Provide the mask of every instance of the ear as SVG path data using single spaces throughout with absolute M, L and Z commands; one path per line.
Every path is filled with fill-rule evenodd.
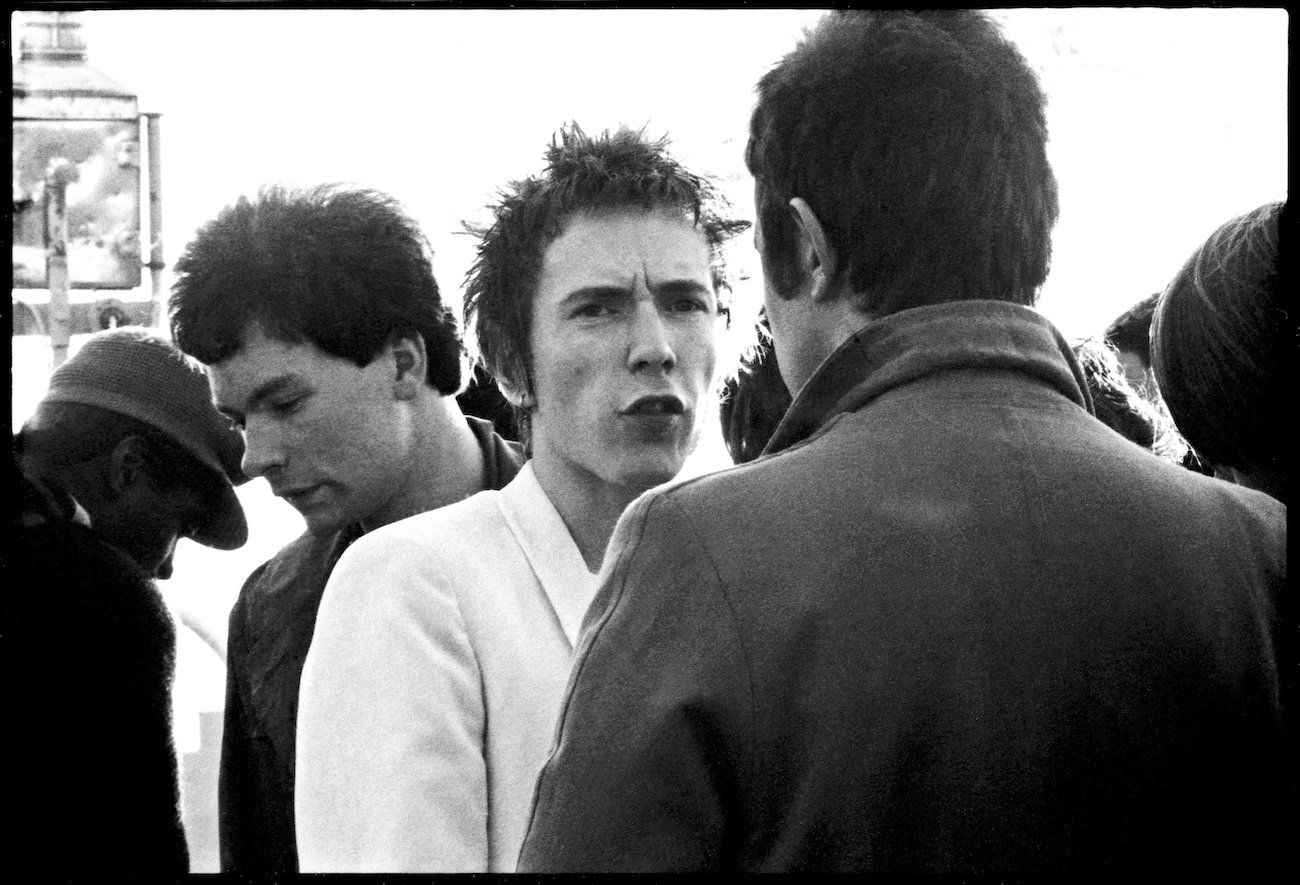
M 811 281 L 811 297 L 814 302 L 829 300 L 832 296 L 838 268 L 837 256 L 828 239 L 823 225 L 807 202 L 799 197 L 793 197 L 788 204 L 798 232 L 797 256 L 802 265 L 802 269 Z
M 393 370 L 393 391 L 395 399 L 408 401 L 415 399 L 425 385 L 427 373 L 427 354 L 422 336 L 415 334 L 394 336 L 388 346 L 385 356 Z
M 133 434 L 122 438 L 113 449 L 108 460 L 108 474 L 106 478 L 106 487 L 113 498 L 119 498 L 140 487 L 147 479 L 145 451 L 145 444 L 142 438 Z

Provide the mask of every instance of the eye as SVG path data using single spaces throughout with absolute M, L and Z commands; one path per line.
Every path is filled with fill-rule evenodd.
M 277 416 L 286 416 L 297 412 L 307 397 L 303 396 L 297 396 L 290 398 L 272 401 L 269 405 L 272 413 Z
M 574 312 L 573 316 L 583 318 L 597 318 L 603 316 L 612 315 L 614 312 L 613 308 L 606 304 L 597 302 L 593 302 L 578 307 Z
M 672 307 L 674 311 L 681 312 L 706 312 L 711 310 L 711 306 L 701 297 L 693 296 L 680 298 L 673 302 Z
M 225 416 L 230 429 L 237 432 L 241 433 L 245 432 L 245 422 L 242 417 L 238 418 L 226 415 L 228 416 Z

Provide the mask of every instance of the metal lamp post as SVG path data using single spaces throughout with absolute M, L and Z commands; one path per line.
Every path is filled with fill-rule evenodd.
M 26 12 L 21 34 L 21 58 L 13 65 L 13 239 L 14 334 L 41 334 L 50 336 L 55 368 L 66 358 L 70 336 L 124 324 L 156 325 L 160 320 L 162 253 L 158 114 L 140 114 L 136 95 L 86 63 L 87 53 L 75 12 Z M 150 268 L 151 293 L 148 299 L 104 298 L 92 303 L 71 301 L 72 289 L 136 290 L 141 285 L 141 267 Z M 142 237 L 141 133 L 147 137 L 147 177 L 150 237 Z M 48 289 L 48 304 L 20 302 L 17 289 Z M 147 262 L 140 243 L 149 243 Z

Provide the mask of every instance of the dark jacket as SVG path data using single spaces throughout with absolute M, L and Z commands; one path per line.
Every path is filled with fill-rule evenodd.
M 559 726 L 558 748 L 541 774 L 520 870 L 841 870 L 906 873 L 1270 869 L 1285 843 L 1281 737 L 1277 603 L 1285 569 L 1285 507 L 1265 495 L 1188 472 L 1126 441 L 1093 417 L 1070 348 L 1039 313 L 1007 302 L 970 302 L 913 309 L 870 323 L 832 355 L 800 392 L 764 456 L 751 464 L 646 494 L 623 515 L 609 549 L 601 588 L 590 609 Z
M 219 836 L 222 871 L 229 873 L 297 872 L 294 812 L 294 762 L 298 693 L 303 665 L 312 640 L 318 607 L 330 573 L 345 549 L 363 533 L 357 525 L 323 539 L 304 534 L 248 576 L 229 618 L 227 684 L 219 781 Z M 484 489 L 500 489 L 516 475 L 522 459 L 516 447 L 493 432 L 491 423 L 467 416 L 485 457 Z
M 177 760 L 173 744 L 171 691 L 175 656 L 175 626 L 155 585 L 135 563 L 85 525 L 72 521 L 76 506 L 62 490 L 23 478 L 14 468 L 10 537 L 2 571 L 5 606 L 4 638 L 11 751 L 6 790 L 10 840 L 5 865 L 12 881 L 46 881 L 85 876 L 110 880 L 129 874 L 172 878 L 189 872 L 188 852 L 180 813 Z

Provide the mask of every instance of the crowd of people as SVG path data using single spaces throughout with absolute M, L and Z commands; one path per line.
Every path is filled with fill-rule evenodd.
M 1049 269 L 1058 190 L 1048 159 L 1045 96 L 1031 67 L 986 14 L 955 11 L 829 13 L 759 81 L 744 160 L 754 180 L 756 219 L 740 219 L 710 179 L 677 163 L 666 138 L 561 125 L 537 174 L 502 185 L 466 276 L 461 321 L 439 293 L 427 239 L 394 196 L 348 186 L 268 187 L 238 200 L 198 230 L 176 264 L 167 336 L 135 328 L 98 333 L 52 376 L 49 393 L 14 439 L 10 613 L 21 659 L 41 662 L 20 688 L 42 728 L 17 787 L 20 868 L 179 873 L 188 868 L 169 718 L 175 635 L 151 579 L 167 577 L 178 538 L 233 550 L 249 533 L 234 487 L 259 476 L 305 518 L 306 532 L 247 577 L 230 616 L 218 807 L 222 871 L 258 876 L 313 872 L 830 871 L 952 873 L 1271 871 L 1282 863 L 1295 821 L 1295 609 L 1286 591 L 1285 385 L 1298 329 L 1281 277 L 1286 204 L 1273 203 L 1225 223 L 1153 294 L 1092 340 L 1071 345 L 1034 306 Z M 763 263 L 764 315 L 740 364 L 723 343 L 733 316 L 726 244 L 750 231 Z M 735 468 L 680 479 L 715 405 Z M 92 755 L 71 747 L 90 721 L 117 726 Z M 69 853 L 67 827 L 100 815 L 92 848 Z M 71 634 L 53 655 L 43 643 L 52 628 Z

